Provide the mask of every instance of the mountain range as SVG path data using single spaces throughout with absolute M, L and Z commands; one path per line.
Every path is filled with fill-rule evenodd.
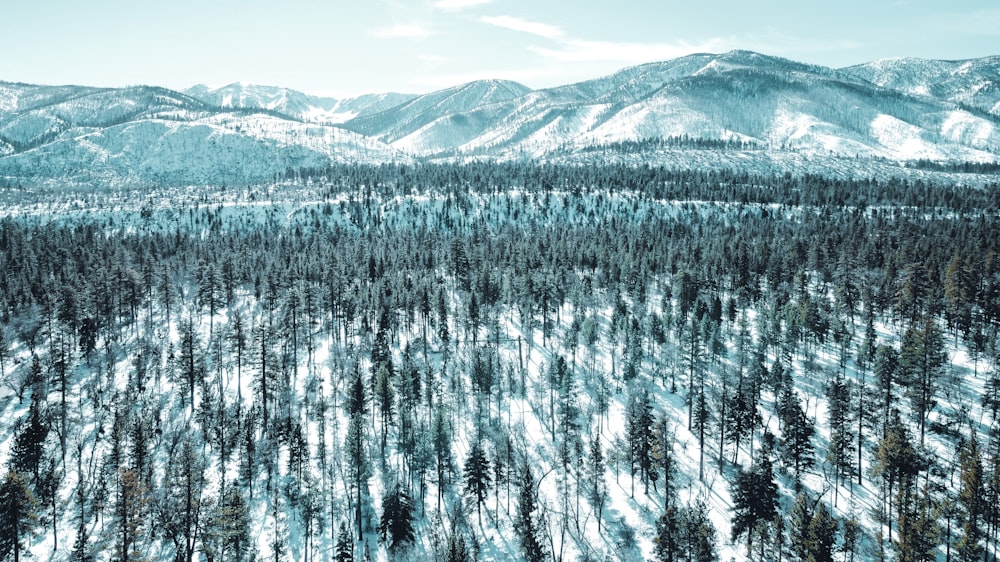
M 847 165 L 849 173 L 865 174 L 870 162 L 994 162 L 1000 159 L 1000 56 L 962 61 L 890 59 L 835 70 L 744 50 L 719 54 L 699 54 L 627 68 L 608 76 L 564 86 L 536 90 L 515 82 L 499 80 L 477 81 L 422 95 L 387 93 L 341 99 L 313 96 L 285 88 L 238 84 L 216 88 L 200 85 L 181 91 L 149 86 L 106 88 L 31 85 L 0 82 L 0 181 L 9 184 L 42 184 L 235 185 L 267 181 L 294 169 L 319 168 L 338 162 L 370 163 L 461 160 L 470 158 L 581 161 L 599 151 L 602 158 L 617 158 L 626 144 L 646 162 L 706 161 L 775 163 L 798 159 L 820 166 Z M 717 141 L 708 152 L 700 141 Z

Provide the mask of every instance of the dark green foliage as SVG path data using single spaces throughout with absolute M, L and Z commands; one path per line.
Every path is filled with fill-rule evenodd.
M 565 469 L 579 456 L 582 445 L 579 434 L 580 430 L 580 425 L 579 421 L 580 411 L 573 374 L 560 356 L 559 361 L 563 364 L 560 375 L 558 390 L 556 414 L 554 420 L 558 427 L 558 442 L 560 461 Z
M 346 404 L 346 410 L 348 415 L 352 417 L 365 414 L 367 401 L 367 395 L 363 378 L 359 370 L 355 369 L 350 384 L 348 398 Z
M 699 500 L 692 504 L 675 509 L 668 509 L 657 521 L 654 553 L 658 562 L 684 561 L 689 562 L 713 562 L 717 560 L 716 545 L 716 531 L 708 516 L 707 506 Z
M 708 515 L 707 506 L 700 500 L 696 500 L 691 504 L 680 509 L 678 513 L 678 532 L 679 560 L 690 562 L 713 562 L 718 559 L 716 548 L 716 530 Z
M 493 390 L 496 376 L 494 370 L 492 357 L 483 353 L 477 351 L 473 358 L 473 366 L 470 380 L 474 391 L 483 395 L 490 395 Z
M 390 425 L 394 420 L 395 405 L 394 407 L 395 394 L 392 384 L 390 370 L 383 364 L 379 368 L 376 374 L 375 391 L 376 400 L 378 404 L 381 421 L 381 432 L 380 449 L 384 458 Z
M 490 464 L 480 442 L 477 441 L 473 444 L 463 470 L 466 494 L 471 494 L 474 499 L 478 514 L 480 514 L 482 505 L 486 499 L 491 483 L 491 477 Z
M 937 548 L 939 544 L 941 530 L 938 524 L 936 514 L 929 492 L 926 488 L 917 492 L 901 493 L 900 514 L 898 528 L 898 540 L 896 547 L 898 560 L 912 562 L 933 562 L 937 560 Z M 909 494 L 910 499 L 902 499 Z
M 958 558 L 966 562 L 971 562 L 981 559 L 984 550 L 981 543 L 984 534 L 982 525 L 986 507 L 984 503 L 984 494 L 985 490 L 983 469 L 980 448 L 974 433 L 971 438 L 965 441 L 959 452 L 960 474 L 960 487 L 958 497 L 958 501 L 962 509 L 962 535 L 956 546 Z
M 287 442 L 288 450 L 288 471 L 299 480 L 303 480 L 303 472 L 309 460 L 309 453 L 308 444 L 304 435 L 302 426 L 299 422 L 291 421 L 288 430 Z
M 37 481 L 41 462 L 44 452 L 44 444 L 49 432 L 49 427 L 42 416 L 38 400 L 32 400 L 29 410 L 27 422 L 22 425 L 14 440 L 11 452 L 10 465 L 13 472 L 30 476 L 32 482 Z
M 415 538 L 413 524 L 415 516 L 413 503 L 409 495 L 397 484 L 383 499 L 383 510 L 379 525 L 379 532 L 382 539 L 388 543 L 390 551 L 397 552 L 405 545 L 412 543 Z
M 595 509 L 599 532 L 603 523 L 603 509 L 607 500 L 608 492 L 604 476 L 605 468 L 605 460 L 599 436 L 594 436 L 591 440 L 586 460 L 587 476 L 589 483 L 587 490 L 587 499 Z
M 121 561 L 139 559 L 147 535 L 144 531 L 153 524 L 148 518 L 149 498 L 149 491 L 143 484 L 134 470 L 121 468 L 116 476 L 114 504 L 114 557 Z M 189 535 L 185 537 L 174 535 L 181 540 L 175 541 L 175 557 L 179 561 L 190 562 L 189 554 L 193 554 L 193 548 L 189 551 L 185 550 L 187 544 L 180 541 L 186 538 L 194 539 Z M 191 513 L 182 514 L 176 512 L 171 515 L 190 517 Z M 183 525 L 186 521 L 180 520 L 178 524 Z
M 987 376 L 988 377 L 983 389 L 983 393 L 981 399 L 981 404 L 987 412 L 989 412 L 993 420 L 1000 418 L 1000 370 L 996 369 L 992 369 Z
M 197 333 L 192 318 L 181 324 L 180 335 L 180 356 L 179 361 L 180 373 L 188 388 L 188 405 L 194 409 L 195 390 L 204 376 L 204 364 Z
M 918 488 L 919 475 L 927 468 L 927 460 L 914 448 L 911 436 L 894 410 L 883 439 L 879 443 L 872 469 L 872 475 L 883 480 L 885 497 L 890 502 L 890 509 L 884 514 L 892 531 L 892 519 L 896 519 L 898 535 L 897 551 L 908 560 L 924 560 L 936 542 L 937 530 L 930 512 L 930 499 L 925 489 L 921 494 Z
M 820 501 L 811 499 L 806 493 L 800 493 L 797 497 L 792 511 L 790 532 L 792 551 L 799 560 L 814 562 L 832 562 L 835 549 L 836 538 L 839 526 L 826 504 Z
M 243 562 L 252 548 L 252 538 L 250 532 L 250 513 L 242 492 L 236 486 L 228 486 L 223 492 L 210 518 L 206 532 L 206 536 L 202 538 L 203 547 L 207 550 L 213 559 L 223 562 Z
M 849 424 L 850 402 L 850 386 L 838 372 L 831 382 L 827 390 L 827 397 L 829 408 L 829 415 L 830 439 L 827 451 L 826 460 L 835 472 L 837 482 L 850 478 L 853 467 L 853 450 L 855 442 L 852 428 Z
M 668 425 L 666 414 L 656 421 L 653 428 L 653 442 L 652 453 L 653 461 L 657 474 L 663 477 L 664 510 L 668 510 L 675 503 L 678 490 L 676 468 L 676 460 L 673 450 L 674 436 Z
M 447 550 L 445 556 L 445 562 L 471 562 L 472 559 L 468 551 L 464 537 L 459 533 L 453 533 L 449 538 Z
M 371 473 L 371 467 L 369 455 L 365 442 L 365 436 L 363 422 L 363 416 L 359 414 L 351 416 L 345 440 L 344 449 L 348 464 L 350 481 L 353 491 L 352 500 L 354 504 L 358 537 L 359 541 L 363 535 L 361 512 L 361 503 L 363 494 L 367 493 L 367 483 Z
M 845 553 L 845 562 L 854 562 L 858 547 L 860 528 L 860 524 L 855 516 L 852 516 L 843 522 L 842 535 L 842 543 L 841 550 Z
M 0 485 L 0 559 L 5 559 L 12 554 L 15 562 L 19 561 L 20 553 L 24 543 L 37 521 L 36 509 L 37 503 L 31 491 L 24 480 L 17 472 L 9 471 Z
M 873 370 L 877 380 L 878 389 L 881 399 L 881 415 L 883 434 L 888 426 L 890 414 L 894 402 L 896 398 L 894 394 L 894 386 L 899 384 L 899 353 L 895 348 L 883 344 L 878 346 L 875 353 Z
M 817 506 L 809 525 L 809 539 L 808 543 L 809 555 L 807 559 L 816 562 L 833 562 L 834 549 L 838 527 L 838 523 L 824 503 L 820 502 Z
M 448 312 L 447 295 L 443 287 L 439 287 L 436 300 L 437 324 L 437 334 L 443 348 L 447 350 L 451 337 L 448 320 Z
M 790 541 L 791 550 L 798 560 L 806 560 L 809 553 L 809 528 L 812 518 L 812 514 L 814 503 L 805 492 L 800 492 L 796 497 L 789 518 L 789 528 L 788 530 Z
M 181 442 L 179 449 L 167 467 L 165 481 L 165 494 L 159 506 L 157 517 L 160 528 L 174 547 L 178 561 L 191 562 L 195 554 L 202 522 L 204 479 L 205 464 L 199 445 L 189 436 Z M 139 511 L 135 515 L 142 515 Z
M 733 462 L 737 461 L 741 441 L 748 437 L 751 432 L 761 421 L 761 417 L 757 407 L 757 398 L 754 387 L 749 380 L 741 381 L 735 390 L 735 395 L 726 403 L 726 440 L 734 444 Z
M 734 542 L 745 535 L 747 539 L 747 551 L 752 551 L 753 540 L 759 532 L 758 526 L 762 524 L 766 526 L 775 519 L 777 512 L 778 489 L 773 476 L 772 464 L 764 451 L 749 470 L 740 470 L 733 483 L 731 490 L 734 514 L 732 519 L 731 538 Z
M 919 427 L 920 443 L 923 444 L 926 430 L 927 415 L 935 404 L 934 398 L 942 375 L 941 370 L 947 359 L 943 349 L 944 344 L 942 335 L 933 318 L 928 317 L 908 328 L 903 337 L 900 354 L 900 373 L 907 386 L 907 395 L 910 399 Z
M 813 423 L 806 414 L 797 393 L 788 388 L 783 391 L 783 405 L 779 413 L 782 419 L 783 435 L 781 453 L 786 462 L 792 466 L 797 483 L 803 470 L 810 468 L 814 462 L 813 454 L 814 450 L 811 439 L 815 431 Z
M 6 327 L 4 324 L 0 324 L 0 379 L 6 378 L 6 362 L 9 351 L 9 343 L 6 331 Z
M 654 553 L 656 562 L 672 562 L 677 559 L 679 547 L 678 544 L 678 528 L 677 515 L 676 510 L 669 509 L 657 519 Z
M 630 396 L 626 414 L 626 429 L 628 437 L 630 466 L 632 478 L 638 473 L 648 494 L 648 482 L 657 480 L 658 476 L 653 456 L 654 444 L 654 435 L 653 431 L 654 419 L 649 393 L 646 389 Z
M 341 525 L 337 538 L 333 560 L 336 562 L 354 562 L 354 543 L 347 525 Z
M 530 467 L 526 464 L 522 472 L 518 497 L 517 509 L 515 516 L 514 527 L 520 542 L 522 553 L 528 562 L 541 562 L 547 559 L 548 555 L 541 541 L 541 536 L 536 514 L 537 504 L 537 492 L 535 480 Z
M 756 505 L 774 488 L 753 484 L 765 458 L 735 479 L 739 455 L 760 454 L 759 428 L 780 416 L 778 454 L 796 477 L 816 461 L 814 424 L 832 425 L 821 473 L 832 482 L 854 473 L 883 531 L 884 554 L 918 559 L 949 539 L 955 556 L 971 559 L 995 551 L 1000 490 L 995 448 L 949 473 L 949 458 L 929 459 L 912 434 L 926 423 L 930 452 L 956 445 L 965 412 L 951 410 L 986 373 L 983 424 L 994 422 L 1000 401 L 994 342 L 1000 307 L 997 224 L 1000 190 L 904 181 L 836 180 L 810 175 L 762 176 L 737 171 L 671 170 L 654 166 L 570 166 L 475 162 L 468 165 L 336 166 L 314 172 L 310 185 L 225 191 L 226 205 L 206 205 L 212 194 L 198 191 L 175 209 L 154 190 L 140 222 L 105 213 L 101 224 L 82 215 L 45 221 L 18 216 L 0 221 L 0 382 L 27 402 L 7 407 L 25 421 L 7 433 L 10 463 L 61 528 L 77 529 L 74 560 L 96 554 L 188 558 L 200 547 L 204 560 L 250 560 L 256 536 L 243 548 L 240 502 L 261 515 L 260 528 L 278 530 L 276 557 L 354 559 L 353 523 L 361 537 L 371 533 L 381 504 L 366 496 L 375 473 L 413 493 L 416 532 L 427 532 L 438 513 L 453 521 L 451 554 L 474 559 L 469 504 L 457 503 L 458 492 L 496 509 L 499 528 L 518 519 L 532 558 L 542 558 L 595 520 L 612 543 L 649 542 L 652 518 L 620 535 L 621 524 L 606 528 L 607 470 L 628 462 L 643 484 L 635 501 L 672 516 L 660 528 L 674 560 L 714 558 L 702 507 L 678 505 L 690 476 L 677 474 L 673 453 L 693 455 L 693 441 L 674 440 L 654 412 L 675 419 L 674 379 L 684 380 L 690 428 L 700 448 L 719 445 L 718 466 L 704 465 L 705 485 L 733 480 L 734 497 L 742 502 L 733 526 L 766 557 L 782 556 L 784 513 Z M 544 510 L 534 483 L 526 516 L 518 517 L 517 467 L 523 463 L 559 484 L 560 504 Z M 800 524 L 816 558 L 826 559 L 830 522 L 816 506 Z M 853 549 L 844 525 L 844 556 L 866 559 L 877 543 L 855 527 Z M 529 445 L 516 424 L 530 409 L 541 419 L 544 440 Z M 842 361 L 824 406 L 815 403 L 832 352 Z M 947 354 L 975 361 L 969 380 L 948 380 Z M 417 552 L 443 554 L 449 541 L 416 536 Z M 458 490 L 452 447 L 471 446 Z M 624 457 L 601 446 L 624 424 Z M 958 503 L 950 530 L 934 527 L 951 499 Z M 196 439 L 197 462 L 180 462 L 186 434 Z M 70 397 L 68 409 L 48 404 L 52 383 Z M 428 476 L 440 495 L 437 509 L 423 500 Z M 4 199 L 48 196 L 42 192 L 7 190 Z M 531 375 L 540 360 L 548 365 L 541 389 Z M 246 367 L 256 380 L 249 395 L 239 380 Z M 96 191 L 81 201 L 133 196 Z M 197 473 L 225 475 L 218 488 Z M 330 522 L 346 515 L 340 541 Z M 34 546 L 54 544 L 36 532 Z M 846 359 L 856 346 L 858 370 Z
M 451 429 L 442 409 L 435 411 L 431 438 L 432 440 L 438 487 L 438 503 L 439 507 L 443 498 L 445 486 L 450 483 L 453 467 L 453 462 Z

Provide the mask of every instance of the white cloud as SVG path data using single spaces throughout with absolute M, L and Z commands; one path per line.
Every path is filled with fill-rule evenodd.
M 418 24 L 398 24 L 390 26 L 376 29 L 371 32 L 371 35 L 378 38 L 422 38 L 427 37 L 432 34 L 427 28 Z
M 733 39 L 714 38 L 695 44 L 680 41 L 676 42 L 652 42 L 598 41 L 578 39 L 567 35 L 562 28 L 554 25 L 529 20 L 513 16 L 484 16 L 479 18 L 482 23 L 533 35 L 551 40 L 554 44 L 550 46 L 528 45 L 527 49 L 546 58 L 560 62 L 605 62 L 638 63 L 670 59 L 698 52 L 718 52 L 736 48 L 739 44 Z
M 550 39 L 558 39 L 565 35 L 561 28 L 546 23 L 536 22 L 512 16 L 482 16 L 479 21 L 492 25 L 516 31 L 531 34 Z
M 439 0 L 434 3 L 434 7 L 443 10 L 454 11 L 485 4 L 491 3 L 494 0 Z
M 545 57 L 565 62 L 596 62 L 600 61 L 643 62 L 671 59 L 694 53 L 716 52 L 730 50 L 726 40 L 720 39 L 712 39 L 702 44 L 694 45 L 683 43 L 638 43 L 607 41 L 586 41 L 571 39 L 560 43 L 557 48 L 537 47 L 533 46 L 527 48 Z
M 415 57 L 420 61 L 430 63 L 441 63 L 448 62 L 450 59 L 444 56 L 432 54 L 419 54 Z

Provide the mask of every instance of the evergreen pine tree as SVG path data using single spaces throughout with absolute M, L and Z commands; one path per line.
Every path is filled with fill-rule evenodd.
M 194 556 L 201 526 L 202 498 L 205 464 L 201 449 L 189 435 L 180 444 L 179 449 L 167 467 L 165 478 L 165 493 L 159 509 L 159 519 L 160 527 L 173 544 L 179 561 L 190 562 Z M 139 510 L 122 517 L 129 522 L 139 523 L 135 517 L 143 515 Z M 130 506 L 126 506 L 120 509 L 129 510 Z M 141 481 L 135 485 L 141 486 Z
M 860 530 L 860 523 L 852 513 L 851 516 L 843 523 L 841 551 L 845 554 L 845 562 L 854 562 L 857 549 Z
M 378 404 L 381 421 L 381 431 L 380 450 L 384 459 L 389 427 L 393 423 L 394 411 L 394 391 L 390 380 L 391 374 L 388 368 L 383 363 L 379 368 L 376 375 L 375 396 Z
M 603 523 L 603 509 L 607 499 L 607 486 L 605 480 L 605 462 L 599 435 L 594 435 L 591 440 L 587 460 L 587 470 L 590 483 L 588 490 L 588 500 L 594 508 L 599 533 Z
M 491 483 L 491 477 L 490 464 L 480 442 L 478 441 L 473 444 L 463 470 L 465 482 L 466 493 L 472 495 L 476 504 L 477 514 L 481 518 L 481 506 L 485 502 Z
M 200 345 L 194 325 L 193 319 L 189 318 L 181 324 L 180 337 L 180 364 L 181 374 L 188 388 L 188 406 L 194 409 L 195 389 L 201 381 L 204 374 L 203 358 L 200 352 Z
M 760 457 L 750 470 L 740 470 L 732 486 L 733 509 L 734 513 L 731 528 L 731 540 L 735 541 L 746 534 L 748 554 L 752 552 L 754 536 L 760 532 L 759 526 L 767 527 L 774 518 L 777 512 L 778 487 L 774 480 L 772 465 L 766 451 L 761 451 Z
M 529 562 L 542 562 L 548 557 L 541 540 L 535 513 L 537 505 L 537 492 L 533 474 L 530 468 L 526 462 L 523 470 L 518 499 L 518 506 L 514 524 L 515 531 L 518 535 L 524 557 Z
M 827 396 L 829 407 L 829 414 L 830 438 L 828 446 L 826 459 L 834 470 L 835 484 L 839 484 L 842 479 L 850 477 L 853 466 L 853 455 L 854 439 L 850 432 L 849 420 L 850 402 L 850 387 L 838 370 L 827 390 Z
M 820 502 L 815 509 L 809 524 L 808 533 L 808 550 L 809 554 L 807 558 L 810 562 L 833 562 L 834 549 L 838 527 L 838 523 L 824 503 Z
M 792 552 L 799 560 L 806 560 L 810 551 L 810 546 L 809 542 L 810 538 L 809 530 L 813 515 L 813 506 L 814 502 L 808 496 L 806 492 L 800 492 L 797 496 L 790 515 L 789 526 L 789 535 Z
M 459 533 L 453 532 L 449 539 L 448 545 L 445 557 L 445 562 L 470 562 L 472 560 L 468 551 L 464 537 Z
M 363 416 L 359 414 L 351 416 L 345 440 L 344 451 L 349 469 L 350 483 L 354 493 L 353 498 L 358 540 L 363 538 L 361 501 L 363 493 L 367 493 L 367 483 L 371 473 L 370 462 L 365 442 Z
M 793 391 L 789 393 L 792 397 L 783 414 L 784 419 L 783 426 L 782 454 L 786 461 L 791 464 L 796 480 L 796 486 L 800 485 L 801 472 L 811 467 L 813 463 L 813 446 L 811 440 L 815 430 L 812 422 L 808 417 L 796 393 Z
M 366 413 L 367 396 L 364 381 L 360 371 L 355 367 L 350 384 L 346 405 L 346 411 L 349 416 L 362 415 Z
M 10 465 L 13 472 L 30 477 L 32 482 L 37 482 L 42 458 L 44 453 L 44 444 L 49 432 L 48 424 L 43 420 L 39 404 L 40 399 L 32 399 L 29 411 L 27 423 L 24 424 L 15 438 L 11 451 Z
M 678 544 L 678 529 L 677 514 L 674 509 L 669 509 L 657 519 L 654 552 L 656 562 L 675 562 L 679 549 Z
M 341 524 L 335 547 L 334 562 L 354 562 L 354 545 L 349 528 L 346 524 Z
M 379 532 L 383 541 L 387 541 L 391 552 L 396 553 L 406 544 L 412 543 L 415 537 L 413 526 L 414 516 L 414 508 L 411 498 L 397 483 L 392 490 L 383 499 L 383 511 L 379 525 Z
M 656 480 L 658 476 L 653 457 L 653 431 L 654 419 L 649 395 L 647 389 L 630 397 L 628 408 L 626 413 L 627 417 L 626 421 L 628 435 L 630 468 L 633 482 L 637 471 L 645 487 L 645 493 L 648 493 L 648 484 L 650 480 Z
M 435 412 L 432 431 L 432 435 L 438 490 L 437 500 L 439 509 L 445 493 L 445 486 L 450 483 L 450 479 L 453 469 L 453 461 L 451 443 L 451 431 L 443 410 L 439 408 Z
M 909 433 L 899 417 L 898 411 L 894 411 L 889 420 L 884 438 L 879 443 L 872 468 L 872 475 L 882 480 L 884 487 L 883 501 L 889 503 L 888 509 L 883 502 L 883 514 L 886 518 L 888 523 L 889 536 L 892 537 L 892 503 L 898 494 L 902 498 L 902 493 L 897 494 L 903 486 L 909 485 L 914 480 L 920 469 L 920 460 L 917 452 L 912 444 Z
M 947 358 L 943 348 L 944 344 L 942 336 L 934 318 L 929 316 L 922 321 L 908 328 L 903 337 L 900 354 L 900 369 L 902 377 L 906 384 L 906 390 L 919 426 L 919 443 L 923 446 L 926 430 L 927 417 L 934 405 L 934 399 L 941 374 L 941 370 Z
M 929 492 L 926 488 L 917 493 L 915 483 L 906 487 L 900 487 L 900 514 L 898 526 L 897 559 L 908 562 L 934 562 L 937 558 L 936 552 L 939 542 L 940 528 L 937 521 L 937 515 Z M 912 499 L 903 499 L 907 496 L 912 496 Z M 906 492 L 907 488 L 911 487 L 912 491 Z
M 876 378 L 881 400 L 883 438 L 889 426 L 890 417 L 895 399 L 894 386 L 898 384 L 899 372 L 899 354 L 893 347 L 882 344 L 876 349 L 873 370 Z
M 677 489 L 675 469 L 676 461 L 673 450 L 674 436 L 668 425 L 666 413 L 653 426 L 653 441 L 652 454 L 657 471 L 663 477 L 664 511 L 668 510 L 676 501 Z
M 220 561 L 225 562 L 242 562 L 251 547 L 249 509 L 241 491 L 236 487 L 229 484 L 222 494 L 213 519 L 210 523 L 211 527 L 210 533 L 216 542 Z
M 0 560 L 5 559 L 12 554 L 14 562 L 19 562 L 22 545 L 37 522 L 36 508 L 37 503 L 31 491 L 24 480 L 17 472 L 9 471 L 0 486 Z
M 118 471 L 115 507 L 115 519 L 117 531 L 114 551 L 116 558 L 121 562 L 137 559 L 140 555 L 140 546 L 139 541 L 143 534 L 143 527 L 149 524 L 147 510 L 149 501 L 148 496 L 148 491 L 142 483 L 135 470 L 122 468 Z M 180 548 L 177 554 L 183 554 Z
M 980 447 L 973 431 L 971 438 L 965 441 L 959 451 L 960 471 L 960 486 L 958 501 L 962 509 L 962 535 L 956 546 L 959 559 L 966 562 L 972 562 L 982 558 L 983 549 L 981 543 L 983 535 L 982 522 L 982 517 L 985 510 L 983 503 L 984 491 L 983 470 Z
M 679 560 L 685 560 L 689 562 L 715 562 L 718 558 L 716 550 L 716 530 L 708 515 L 708 508 L 700 499 L 678 510 L 678 528 Z

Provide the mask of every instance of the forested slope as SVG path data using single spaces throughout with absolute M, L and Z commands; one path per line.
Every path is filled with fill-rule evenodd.
M 343 167 L 312 171 L 308 184 L 210 192 L 44 193 L 4 190 L 6 217 L 0 221 L 0 464 L 0 555 L 73 560 L 329 560 L 380 559 L 491 560 L 928 559 L 993 557 L 1000 528 L 1000 387 L 996 328 L 1000 319 L 996 185 L 988 188 L 638 168 L 478 165 Z

